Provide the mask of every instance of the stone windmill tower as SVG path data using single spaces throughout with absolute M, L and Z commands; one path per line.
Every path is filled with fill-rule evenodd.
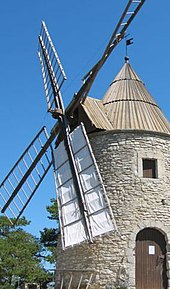
M 95 270 L 96 276 L 94 283 L 98 288 L 126 288 L 147 289 L 152 288 L 157 289 L 168 288 L 169 269 L 170 231 L 170 205 L 168 198 L 170 187 L 170 124 L 161 111 L 141 80 L 130 65 L 128 58 L 125 58 L 125 64 L 114 79 L 102 100 L 87 97 L 84 103 L 80 104 L 75 113 L 78 123 L 83 121 L 86 127 L 102 176 L 115 218 L 117 226 L 117 231 L 109 234 L 102 238 L 97 238 L 93 244 L 85 244 L 68 249 L 58 254 L 58 269 L 68 269 Z
M 57 122 L 48 136 L 43 126 L 0 185 L 1 211 L 11 220 L 11 213 L 16 223 L 52 165 L 55 172 L 55 181 L 60 174 L 61 183 L 56 181 L 56 191 L 58 190 L 59 217 L 61 226 L 61 233 L 65 251 L 59 250 L 57 269 L 57 278 L 61 276 L 59 289 L 64 289 L 67 282 L 69 288 L 88 288 L 90 283 L 92 288 L 113 288 L 160 289 L 170 288 L 169 258 L 170 214 L 168 198 L 169 194 L 170 149 L 170 125 L 140 79 L 130 65 L 127 57 L 122 68 L 111 84 L 102 100 L 86 97 L 99 71 L 113 50 L 124 37 L 128 27 L 146 0 L 129 0 L 127 5 L 112 35 L 102 56 L 85 76 L 83 84 L 65 110 L 61 94 L 61 88 L 66 78 L 65 74 L 44 22 L 39 36 L 39 55 L 45 88 L 48 111 Z M 80 137 L 76 139 L 76 130 L 82 121 L 89 136 L 89 143 L 82 127 Z M 117 228 L 108 222 L 109 216 L 111 221 L 110 204 L 116 222 Z M 68 199 L 62 203 L 65 186 Z M 90 187 L 86 186 L 92 179 L 96 181 L 95 185 Z M 85 148 L 88 152 L 87 156 L 80 152 Z M 92 158 L 90 142 L 95 156 Z M 104 202 L 106 195 L 111 202 Z M 135 4 L 134 10 L 128 9 Z M 84 137 L 85 141 L 82 146 L 81 141 Z M 100 184 L 98 170 L 101 174 Z M 104 211 L 105 218 L 100 217 Z M 56 144 L 53 150 L 53 140 Z M 86 162 L 91 157 L 92 162 Z M 89 206 L 98 208 L 92 210 Z M 76 234 L 82 237 L 76 239 Z M 96 159 L 99 167 L 97 171 Z M 58 166 L 57 159 L 61 161 Z M 100 236 L 104 232 L 106 236 Z M 83 275 L 87 275 L 84 281 Z

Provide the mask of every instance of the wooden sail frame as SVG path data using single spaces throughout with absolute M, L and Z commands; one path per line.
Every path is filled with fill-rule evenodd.
M 35 158 L 20 179 L 18 180 L 15 173 L 15 170 L 20 162 L 34 145 L 34 143 L 39 137 L 39 133 L 34 139 L 16 164 L 1 184 L 0 189 L 4 188 L 5 181 L 11 183 L 10 178 L 11 174 L 14 175 L 17 185 L 10 184 L 13 190 L 10 193 L 5 190 L 6 198 L 2 192 L 0 194 L 3 205 L 0 204 L 1 208 L 1 212 L 6 214 L 7 209 L 13 216 L 17 220 L 22 213 L 50 168 L 54 158 L 47 158 L 47 152 L 49 148 L 52 148 L 52 143 L 58 133 L 62 131 L 64 142 L 68 156 L 72 172 L 78 198 L 80 203 L 82 200 L 81 185 L 79 182 L 78 173 L 75 165 L 73 156 L 69 146 L 70 130 L 68 120 L 68 118 L 74 111 L 78 107 L 79 103 L 85 99 L 98 73 L 112 52 L 118 44 L 124 37 L 127 29 L 146 0 L 129 0 L 111 37 L 102 56 L 96 64 L 89 71 L 83 78 L 83 84 L 79 91 L 74 96 L 65 111 L 61 94 L 61 89 L 66 78 L 65 73 L 51 39 L 44 21 L 42 23 L 42 27 L 39 38 L 39 55 L 42 71 L 47 103 L 48 111 L 52 113 L 52 116 L 58 120 L 52 130 L 49 138 L 47 137 L 45 142 L 37 153 Z M 28 178 L 32 176 L 33 172 L 37 170 L 37 165 L 42 162 L 44 155 L 48 160 L 48 164 L 42 176 L 36 184 L 30 195 L 26 199 L 25 203 L 20 200 L 20 190 L 23 190 L 23 185 L 28 182 Z M 91 241 L 91 234 L 88 225 L 86 225 L 86 229 L 88 236 L 88 240 Z M 17 216 L 10 206 L 12 202 L 19 213 Z M 17 205 L 15 200 L 17 197 L 22 204 L 21 208 Z M 84 214 L 84 220 L 86 220 L 85 213 L 86 209 L 82 205 L 82 214 Z

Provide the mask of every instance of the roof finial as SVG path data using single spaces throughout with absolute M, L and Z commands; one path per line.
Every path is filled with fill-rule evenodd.
M 124 58 L 126 63 L 130 62 L 129 61 L 129 57 L 128 56 L 124 56 L 126 57 Z

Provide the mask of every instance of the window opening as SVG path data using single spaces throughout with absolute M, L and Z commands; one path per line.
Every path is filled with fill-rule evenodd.
M 157 178 L 157 160 L 155 159 L 143 159 L 143 177 L 146 178 Z

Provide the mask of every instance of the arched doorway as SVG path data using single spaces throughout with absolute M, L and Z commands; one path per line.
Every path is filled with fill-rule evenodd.
M 159 231 L 153 228 L 146 228 L 141 231 L 137 234 L 136 241 L 135 261 L 136 267 L 135 277 L 136 283 L 136 289 L 167 289 L 167 284 L 168 284 L 167 280 L 166 269 L 166 243 L 164 235 Z

